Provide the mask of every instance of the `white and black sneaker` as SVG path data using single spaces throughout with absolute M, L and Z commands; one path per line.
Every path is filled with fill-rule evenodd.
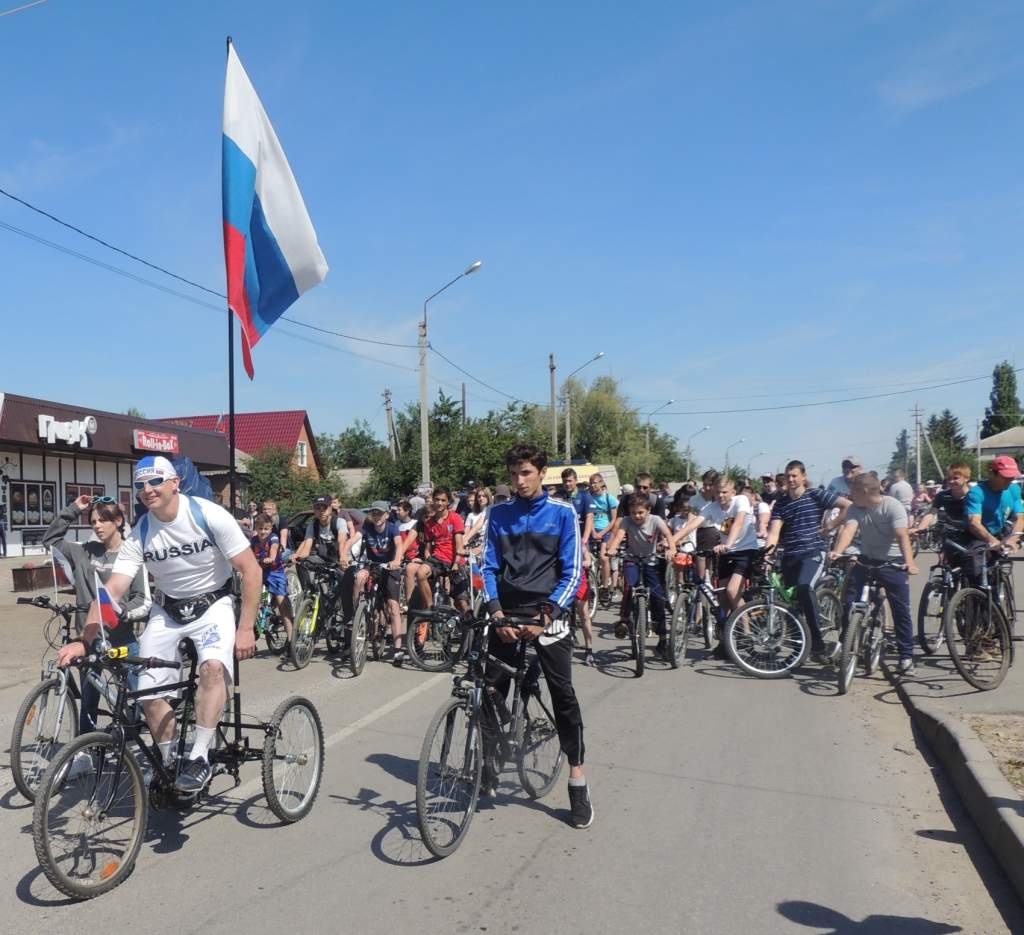
M 212 777 L 212 768 L 206 758 L 192 758 L 181 769 L 175 781 L 174 787 L 177 791 L 185 793 L 194 793 L 202 791 L 209 783 Z
M 569 784 L 570 822 L 574 828 L 582 830 L 590 827 L 594 818 L 594 811 L 590 797 L 588 784 L 580 786 Z
M 899 674 L 902 678 L 913 678 L 916 674 L 915 664 L 913 658 L 910 657 L 906 657 L 899 660 L 898 668 Z

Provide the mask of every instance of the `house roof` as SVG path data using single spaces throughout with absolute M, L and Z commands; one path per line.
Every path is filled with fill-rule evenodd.
M 991 436 L 980 439 L 980 446 L 981 450 L 994 449 L 1024 448 L 1024 426 L 1017 426 Z
M 313 459 L 322 475 L 322 468 L 313 433 L 305 410 L 278 411 L 235 414 L 235 445 L 237 450 L 253 455 L 269 447 L 294 450 L 305 427 Z M 159 421 L 228 435 L 228 414 L 217 414 L 166 418 Z

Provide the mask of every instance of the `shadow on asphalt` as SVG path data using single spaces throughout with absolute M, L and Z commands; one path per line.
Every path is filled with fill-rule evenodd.
M 64 897 L 57 893 L 46 878 L 41 867 L 36 866 L 22 877 L 16 885 L 16 896 L 24 904 L 39 908 L 51 908 L 72 905 L 77 901 L 68 897 Z
M 871 915 L 858 922 L 835 910 L 812 902 L 802 901 L 784 901 L 777 905 L 778 912 L 788 920 L 818 930 L 824 935 L 940 935 L 964 931 L 961 927 L 933 921 L 920 917 L 907 917 L 888 915 Z
M 22 797 L 20 793 L 16 787 L 11 787 L 0 799 L 0 809 L 15 811 L 32 808 L 32 804 Z

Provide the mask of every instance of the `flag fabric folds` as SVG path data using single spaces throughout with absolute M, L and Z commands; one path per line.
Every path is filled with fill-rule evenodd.
M 121 608 L 113 599 L 96 574 L 95 581 L 96 592 L 100 611 L 101 634 L 103 632 L 105 641 L 105 631 L 117 629 L 121 623 L 120 616 Z
M 325 279 L 328 267 L 297 184 L 274 129 L 233 47 L 229 42 L 225 89 L 222 152 L 223 229 L 229 306 L 240 321 L 245 369 L 251 380 L 254 375 L 251 350 L 270 327 L 299 296 Z

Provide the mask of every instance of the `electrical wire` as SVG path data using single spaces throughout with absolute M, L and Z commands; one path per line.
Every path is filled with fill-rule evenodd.
M 454 362 L 442 353 L 431 343 L 429 347 L 435 354 L 455 369 L 475 382 L 509 400 L 529 405 L 540 405 L 530 401 L 519 398 L 505 392 L 489 384 L 475 376 Z

